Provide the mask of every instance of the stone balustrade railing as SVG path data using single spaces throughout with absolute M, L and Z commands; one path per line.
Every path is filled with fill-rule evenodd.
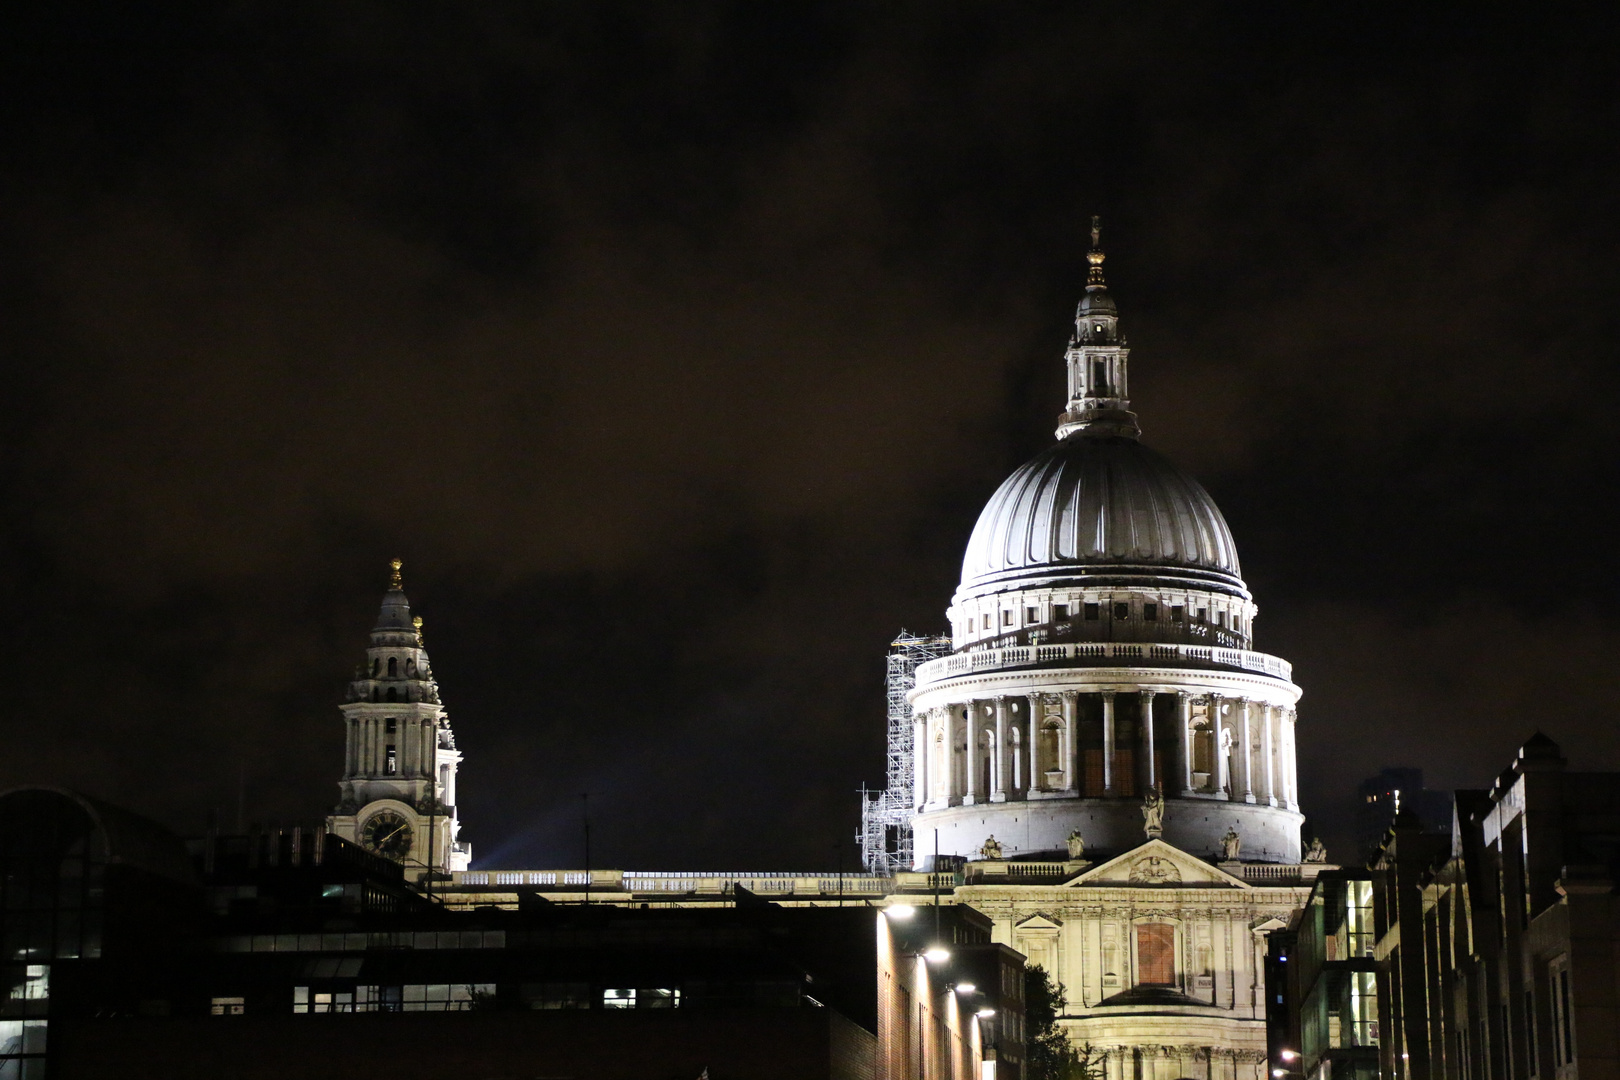
M 524 888 L 583 890 L 587 884 L 594 889 L 643 894 L 727 894 L 739 884 L 752 892 L 770 895 L 879 895 L 889 891 L 889 879 L 869 874 L 849 874 L 801 872 L 724 872 L 584 870 L 493 870 L 455 872 L 449 885 L 453 889 L 479 889 Z
M 1106 643 L 1045 644 L 961 652 L 919 665 L 915 671 L 918 688 L 950 678 L 992 671 L 1041 666 L 1108 666 L 1113 663 L 1163 663 L 1225 667 L 1256 672 L 1291 682 L 1291 664 L 1275 656 L 1246 650 L 1187 644 Z

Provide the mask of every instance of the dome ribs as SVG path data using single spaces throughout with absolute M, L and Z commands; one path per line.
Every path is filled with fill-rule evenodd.
M 1198 482 L 1134 438 L 1077 434 L 1051 447 L 1009 476 L 984 508 L 967 549 L 959 596 L 999 591 L 1038 579 L 1058 587 L 1063 578 L 1113 576 L 1131 566 L 1133 578 L 1153 567 L 1191 571 L 1191 580 L 1206 582 L 1223 590 L 1247 595 L 1229 528 L 1212 499 Z M 1189 575 L 1171 572 L 1166 578 L 1186 583 Z

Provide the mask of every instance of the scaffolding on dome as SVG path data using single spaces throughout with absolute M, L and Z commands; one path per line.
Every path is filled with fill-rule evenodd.
M 904 629 L 891 644 L 886 660 L 887 719 L 887 764 L 886 787 L 882 790 L 861 789 L 862 819 L 857 837 L 863 864 L 869 872 L 887 875 L 913 868 L 912 817 L 914 813 L 914 742 L 913 713 L 906 694 L 915 686 L 915 669 L 922 663 L 947 655 L 951 650 L 950 637 L 914 635 Z

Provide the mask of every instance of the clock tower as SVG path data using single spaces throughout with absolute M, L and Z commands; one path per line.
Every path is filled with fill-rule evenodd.
M 328 820 L 328 831 L 403 864 L 411 876 L 467 869 L 471 847 L 460 840 L 456 806 L 456 778 L 460 757 L 423 642 L 421 618 L 413 618 L 402 585 L 400 559 L 392 561 L 392 579 L 371 634 L 364 664 L 357 669 L 341 708 L 346 728 L 345 763 L 338 806 Z

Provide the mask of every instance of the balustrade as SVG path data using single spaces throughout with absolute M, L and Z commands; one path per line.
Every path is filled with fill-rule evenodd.
M 1220 666 L 1255 672 L 1291 682 L 1292 665 L 1278 657 L 1253 651 L 1184 644 L 1158 643 L 1147 644 L 1106 642 L 1101 643 L 1051 644 L 960 652 L 919 665 L 915 672 L 918 686 L 965 674 L 1042 665 L 1075 666 L 1105 666 L 1112 661 L 1150 661 L 1175 664 Z

